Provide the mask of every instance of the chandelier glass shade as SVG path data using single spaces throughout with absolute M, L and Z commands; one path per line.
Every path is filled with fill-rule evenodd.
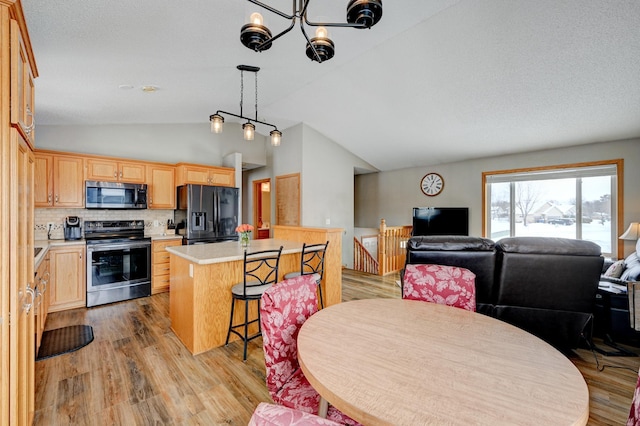
M 283 31 L 273 36 L 270 30 L 264 25 L 263 16 L 256 12 L 252 14 L 248 23 L 241 27 L 240 39 L 243 45 L 252 50 L 259 52 L 269 49 L 274 41 L 290 31 L 298 21 L 300 29 L 307 42 L 306 47 L 306 55 L 312 60 L 320 63 L 332 58 L 335 53 L 335 46 L 332 40 L 328 37 L 326 27 L 346 27 L 362 29 L 371 27 L 378 23 L 382 16 L 382 0 L 348 0 L 346 12 L 346 22 L 339 23 L 321 22 L 311 22 L 307 16 L 307 10 L 311 0 L 292 0 L 292 14 L 285 13 L 258 0 L 246 0 L 268 11 L 291 21 L 290 25 Z M 309 38 L 304 25 L 317 27 L 315 38 Z
M 257 73 L 260 69 L 259 67 L 244 65 L 238 65 L 237 67 L 241 72 L 241 86 L 240 115 L 220 110 L 214 114 L 210 115 L 211 133 L 222 133 L 225 120 L 223 114 L 228 115 L 245 120 L 247 120 L 242 126 L 244 139 L 248 141 L 254 140 L 255 136 L 256 124 L 267 126 L 274 128 L 270 132 L 271 146 L 279 146 L 282 139 L 282 134 L 275 125 L 262 121 L 258 120 L 258 96 Z M 255 76 L 255 118 L 247 117 L 243 115 L 244 87 L 244 71 L 253 72 Z

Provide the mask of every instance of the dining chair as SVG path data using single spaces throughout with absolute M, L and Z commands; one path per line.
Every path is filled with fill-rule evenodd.
M 317 288 L 317 275 L 302 275 L 278 283 L 265 291 L 260 305 L 267 388 L 274 402 L 281 405 L 313 414 L 317 414 L 320 406 L 320 396 L 307 380 L 299 365 L 297 354 L 297 337 L 300 329 L 306 320 L 318 311 Z M 358 423 L 332 406 L 329 405 L 326 418 L 342 424 L 358 425 Z
M 640 370 L 639 375 L 637 381 L 636 386 L 632 400 L 630 411 L 627 422 L 627 426 L 636 426 L 640 425 Z
M 402 278 L 402 299 L 419 300 L 452 306 L 475 312 L 476 308 L 475 289 L 475 274 L 467 269 L 453 266 L 427 264 L 407 264 Z
M 329 240 L 325 243 L 308 245 L 304 242 L 300 259 L 300 270 L 285 274 L 284 278 L 287 279 L 302 275 L 307 275 L 318 274 L 320 278 L 318 279 L 317 283 L 320 299 L 321 308 L 324 308 L 324 303 L 323 299 L 321 281 L 324 274 L 324 267 L 326 251 L 329 243 Z
M 261 297 L 265 291 L 269 289 L 278 279 L 278 271 L 280 258 L 283 247 L 282 245 L 278 250 L 268 250 L 249 253 L 244 251 L 243 274 L 243 281 L 234 285 L 231 289 L 232 297 L 231 311 L 228 332 L 226 337 L 225 346 L 228 345 L 231 332 L 242 338 L 244 344 L 243 353 L 243 361 L 246 361 L 247 355 L 247 343 L 261 335 L 260 312 L 260 303 Z M 234 316 L 235 306 L 237 301 L 244 301 L 244 321 L 234 324 Z M 249 302 L 257 301 L 257 317 L 249 320 Z M 254 323 L 258 324 L 258 330 L 255 334 L 249 335 L 249 326 Z M 242 332 L 237 330 L 242 328 Z
M 279 405 L 261 402 L 256 408 L 247 426 L 291 426 L 295 425 L 314 426 L 337 426 L 340 424 L 331 420 L 324 418 L 305 412 L 295 409 Z

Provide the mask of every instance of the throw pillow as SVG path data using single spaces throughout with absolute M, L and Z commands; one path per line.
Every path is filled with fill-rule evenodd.
M 619 260 L 615 262 L 605 271 L 604 275 L 605 277 L 620 278 L 624 270 L 625 266 L 624 260 Z

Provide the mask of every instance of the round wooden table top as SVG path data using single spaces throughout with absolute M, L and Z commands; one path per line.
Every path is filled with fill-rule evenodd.
M 514 326 L 484 315 L 426 302 L 397 299 L 366 299 L 337 304 L 319 311 L 303 324 L 298 337 L 298 355 L 302 370 L 313 387 L 332 405 L 364 425 L 472 424 L 503 425 L 585 425 L 589 417 L 589 396 L 587 386 L 580 372 L 564 355 L 542 340 Z

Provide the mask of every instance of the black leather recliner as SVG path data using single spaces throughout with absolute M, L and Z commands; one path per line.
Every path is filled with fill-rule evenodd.
M 581 334 L 589 322 L 593 313 L 597 288 L 604 259 L 601 255 L 601 248 L 593 242 L 571 239 L 539 237 L 513 237 L 499 240 L 496 244 L 497 256 L 495 317 L 524 329 L 542 338 L 558 348 L 574 348 L 578 346 Z
M 592 316 L 596 292 L 604 259 L 598 245 L 587 241 L 557 238 L 533 237 L 516 237 L 503 239 L 494 244 L 492 240 L 478 237 L 456 236 L 417 236 L 410 239 L 407 246 L 407 263 L 420 264 L 428 263 L 464 267 L 476 273 L 476 303 L 478 312 L 501 319 L 526 330 L 561 349 L 570 349 L 578 346 L 581 335 Z

